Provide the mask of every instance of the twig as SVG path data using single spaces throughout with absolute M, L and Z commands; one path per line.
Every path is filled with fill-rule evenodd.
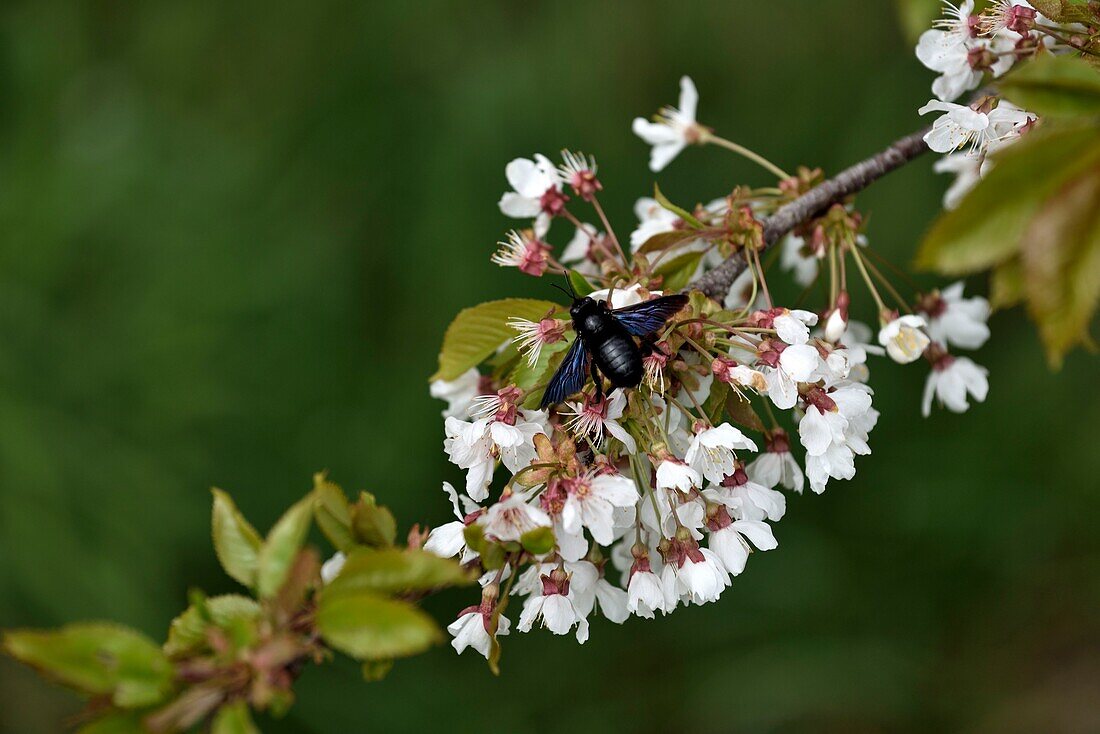
M 778 209 L 773 215 L 763 220 L 763 233 L 765 248 L 772 246 L 786 234 L 801 224 L 822 212 L 834 203 L 865 188 L 879 178 L 909 162 L 928 150 L 923 138 L 929 129 L 925 128 L 898 140 L 882 151 L 869 158 L 854 165 Z M 736 252 L 719 265 L 690 283 L 681 292 L 699 290 L 711 297 L 723 298 L 735 280 L 748 265 L 741 252 Z

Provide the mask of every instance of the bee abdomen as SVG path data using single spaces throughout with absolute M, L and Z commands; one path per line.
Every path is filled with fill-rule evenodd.
M 624 335 L 612 337 L 600 344 L 594 356 L 601 372 L 617 387 L 635 387 L 640 383 L 643 370 L 641 354 L 638 348 L 632 339 Z

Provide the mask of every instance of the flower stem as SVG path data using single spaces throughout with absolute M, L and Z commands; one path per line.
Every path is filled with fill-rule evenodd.
M 890 310 L 887 309 L 864 264 L 862 257 L 857 248 L 850 248 L 854 259 L 881 313 Z
M 727 149 L 751 161 L 764 168 L 780 179 L 785 179 L 790 178 L 790 175 L 770 161 L 755 152 L 729 140 L 712 134 L 710 134 L 704 137 L 703 141 L 709 143 L 714 144 Z
M 629 271 L 630 267 L 630 263 L 604 211 L 597 198 L 593 196 L 591 201 L 608 235 L 617 249 L 625 269 Z

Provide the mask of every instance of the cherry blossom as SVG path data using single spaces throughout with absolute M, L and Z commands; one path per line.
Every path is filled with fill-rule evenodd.
M 649 164 L 652 171 L 660 171 L 672 161 L 687 145 L 698 143 L 705 131 L 696 121 L 696 112 L 698 100 L 698 93 L 692 80 L 687 76 L 683 76 L 680 81 L 680 95 L 678 108 L 666 107 L 661 110 L 652 122 L 640 117 L 633 121 L 632 131 L 647 143 L 653 146 Z

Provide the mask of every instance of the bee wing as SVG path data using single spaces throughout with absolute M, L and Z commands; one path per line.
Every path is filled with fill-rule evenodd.
M 568 396 L 581 390 L 586 379 L 587 365 L 587 353 L 581 339 L 578 335 L 548 384 L 541 403 L 541 409 L 561 402 Z
M 638 304 L 621 308 L 611 311 L 612 316 L 632 335 L 640 337 L 649 335 L 659 330 L 671 316 L 681 310 L 688 301 L 687 295 L 677 294 L 660 297 Z

